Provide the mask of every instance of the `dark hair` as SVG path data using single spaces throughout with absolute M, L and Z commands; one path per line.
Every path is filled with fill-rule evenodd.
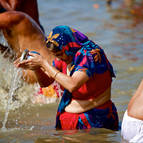
M 47 47 L 48 48 L 55 52 L 56 52 L 60 51 L 59 47 L 58 49 L 57 46 L 52 42 L 49 41 L 46 43 Z

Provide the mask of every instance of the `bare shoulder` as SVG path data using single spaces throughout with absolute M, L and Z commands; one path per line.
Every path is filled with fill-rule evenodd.
M 12 21 L 13 20 L 20 20 L 25 18 L 26 19 L 32 19 L 29 15 L 23 12 L 19 11 L 8 11 L 1 13 L 0 16 L 1 17 L 8 19 Z
M 25 22 L 23 21 L 27 22 L 32 21 L 32 17 L 31 19 L 30 16 L 29 17 L 26 13 L 18 11 L 7 11 L 5 12 L 0 14 L 0 27 L 2 28 L 3 27 L 4 28 L 14 25 L 18 24 L 20 22 Z
M 7 11 L 0 14 L 2 16 L 7 16 L 9 17 L 7 18 L 11 18 L 9 16 L 15 17 L 24 17 L 25 14 L 23 12 L 17 11 Z
M 129 102 L 128 107 L 128 115 L 133 116 L 131 117 L 135 117 L 139 119 L 143 119 L 143 103 L 142 105 L 143 99 L 143 80 L 142 80 L 139 85 L 135 93 Z
M 5 23 L 3 22 L 7 23 L 11 23 L 15 21 L 15 22 L 20 20 L 25 17 L 24 16 L 21 12 L 11 11 L 7 11 L 5 12 L 0 14 L 0 23 Z

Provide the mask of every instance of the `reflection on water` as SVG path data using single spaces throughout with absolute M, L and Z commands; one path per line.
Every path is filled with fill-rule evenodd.
M 3 136 L 7 136 L 7 139 L 3 139 L 4 142 L 7 143 L 9 142 L 7 141 L 20 142 L 22 139 L 24 143 L 25 142 L 30 142 L 32 139 L 34 142 L 35 143 L 58 143 L 56 142 L 63 143 L 86 143 L 88 142 L 93 143 L 97 142 L 100 143 L 104 142 L 108 143 L 112 142 L 116 143 L 119 141 L 116 141 L 118 136 L 119 139 L 119 135 L 118 132 L 115 133 L 111 131 L 103 129 L 92 129 L 88 131 L 89 130 L 75 131 L 56 131 L 52 129 L 50 129 L 50 133 L 45 129 L 29 131 L 31 130 L 23 130 L 13 129 L 13 132 L 12 130 L 6 133 L 1 133 L 0 137 Z M 19 136 L 16 135 L 18 134 Z M 23 135 L 24 133 L 24 137 Z M 96 135 L 96 139 L 95 137 Z
M 143 31 L 142 27 L 143 25 L 142 21 L 137 21 L 135 15 L 129 12 L 129 8 L 124 5 L 121 0 L 117 1 L 113 1 L 111 6 L 107 8 L 106 1 L 96 0 L 67 0 L 44 0 L 37 2 L 39 3 L 40 19 L 45 29 L 47 35 L 55 25 L 68 25 L 77 29 L 88 35 L 90 39 L 96 42 L 101 46 L 102 46 L 115 69 L 116 74 L 117 78 L 113 80 L 112 94 L 112 98 L 116 105 L 118 110 L 120 122 L 127 107 L 128 102 L 135 91 L 142 78 L 143 66 L 142 67 L 143 55 L 143 50 L 142 46 L 143 40 Z M 0 132 L 0 143 L 6 143 L 10 142 L 17 143 L 43 143 L 48 142 L 52 143 L 57 142 L 66 143 L 64 142 L 73 143 L 85 143 L 89 142 L 92 143 L 99 142 L 103 143 L 108 142 L 120 143 L 121 140 L 120 135 L 120 131 L 114 132 L 109 130 L 101 129 L 92 129 L 88 131 L 81 131 L 75 132 L 71 131 L 67 132 L 63 131 L 57 131 L 54 129 L 55 121 L 55 116 L 57 107 L 57 103 L 50 104 L 46 105 L 34 104 L 31 103 L 31 96 L 37 89 L 37 85 L 32 86 L 22 82 L 22 87 L 18 90 L 17 94 L 18 102 L 12 107 L 16 107 L 10 112 L 7 124 L 8 132 Z M 9 90 L 11 78 L 12 66 L 8 60 L 3 59 L 0 54 L 0 100 L 0 129 L 2 126 L 2 122 L 4 118 L 4 114 L 7 98 L 7 94 Z

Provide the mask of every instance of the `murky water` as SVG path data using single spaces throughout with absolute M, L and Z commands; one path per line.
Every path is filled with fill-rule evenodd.
M 96 42 L 101 46 L 102 46 L 115 69 L 117 78 L 113 80 L 112 93 L 112 98 L 116 105 L 118 110 L 120 122 L 122 121 L 123 114 L 125 111 L 128 103 L 142 78 L 143 68 L 143 49 L 142 45 L 143 41 L 143 23 L 137 23 L 128 10 L 121 6 L 121 0 L 117 0 L 113 1 L 112 7 L 107 7 L 105 1 L 106 0 L 38 0 L 39 6 L 41 24 L 44 26 L 47 36 L 51 29 L 57 25 L 68 25 L 75 28 L 89 36 L 89 38 Z M 64 143 L 96 143 L 94 142 L 103 143 L 107 142 L 116 143 L 121 143 L 120 131 L 116 132 L 104 129 L 95 129 L 80 131 L 57 131 L 54 129 L 55 121 L 55 116 L 57 107 L 57 103 L 45 104 L 44 105 L 38 104 L 32 104 L 31 97 L 37 89 L 37 85 L 32 86 L 22 82 L 21 85 L 16 94 L 16 99 L 13 103 L 12 111 L 10 111 L 6 126 L 9 129 L 5 132 L 0 131 L 0 143 L 55 143 L 59 142 Z M 13 67 L 8 60 L 2 58 L 0 54 L 0 129 L 2 126 L 2 122 L 4 118 L 7 100 L 7 95 L 9 90 Z

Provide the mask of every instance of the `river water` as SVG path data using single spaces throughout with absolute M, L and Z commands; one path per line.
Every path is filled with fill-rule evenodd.
M 121 124 L 123 115 L 127 107 L 128 102 L 133 95 L 139 84 L 142 78 L 143 68 L 143 49 L 142 45 L 143 41 L 143 22 L 137 23 L 136 19 L 130 14 L 129 10 L 124 7 L 121 0 L 114 0 L 111 7 L 107 7 L 105 0 L 38 0 L 40 16 L 40 20 L 47 34 L 57 25 L 68 25 L 84 33 L 103 48 L 114 67 L 117 77 L 113 80 L 112 93 L 112 98 L 116 105 L 118 110 L 120 122 Z M 7 129 L 6 131 L 0 131 L 0 143 L 89 143 L 96 143 L 94 142 L 103 143 L 121 143 L 120 131 L 116 131 L 116 132 L 104 129 L 96 129 L 77 131 L 57 131 L 54 129 L 55 121 L 55 116 L 58 103 L 54 102 L 49 104 L 32 104 L 32 96 L 37 89 L 38 85 L 28 85 L 19 80 L 19 86 L 14 96 L 13 102 L 10 106 L 10 110 L 6 125 Z M 5 59 L 0 54 L 0 128 L 2 128 L 2 124 L 4 119 L 6 106 L 7 106 L 8 95 L 9 89 L 12 83 L 11 81 L 13 74 L 13 66 L 9 60 Z

